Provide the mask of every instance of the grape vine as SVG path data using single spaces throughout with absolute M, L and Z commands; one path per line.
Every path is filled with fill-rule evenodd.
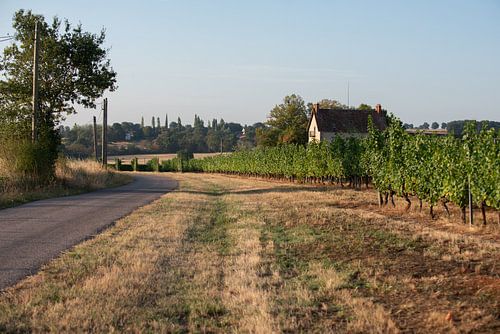
M 470 122 L 466 125 L 461 139 L 450 135 L 446 137 L 438 137 L 421 134 L 411 135 L 404 131 L 400 121 L 394 117 L 390 117 L 388 127 L 385 131 L 380 131 L 369 121 L 368 136 L 364 138 L 345 138 L 337 135 L 330 143 L 311 143 L 307 147 L 296 145 L 283 145 L 235 152 L 231 154 L 191 160 L 187 170 L 244 175 L 313 183 L 330 183 L 334 182 L 352 187 L 360 188 L 364 182 L 367 187 L 369 181 L 379 192 L 379 200 L 381 204 L 394 203 L 393 196 L 400 196 L 406 200 L 408 210 L 412 204 L 410 198 L 418 198 L 420 207 L 423 201 L 429 204 L 430 214 L 434 216 L 433 208 L 441 202 L 448 213 L 447 203 L 453 203 L 462 209 L 463 220 L 467 203 L 468 185 L 469 179 L 474 204 L 482 210 L 484 223 L 486 206 L 500 211 L 500 149 L 499 132 Z

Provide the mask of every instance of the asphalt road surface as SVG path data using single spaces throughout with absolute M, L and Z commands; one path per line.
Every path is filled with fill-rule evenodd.
M 0 210 L 0 291 L 24 278 L 37 272 L 43 264 L 58 256 L 61 252 L 98 233 L 120 218 L 128 214 L 137 208 L 149 203 L 158 198 L 163 194 L 178 187 L 176 181 L 170 180 L 164 176 L 152 174 L 135 174 L 133 182 L 127 185 L 115 188 L 101 190 L 80 195 L 42 200 L 12 208 Z

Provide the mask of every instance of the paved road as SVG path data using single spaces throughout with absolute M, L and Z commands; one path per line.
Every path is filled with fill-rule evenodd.
M 13 208 L 0 210 L 0 290 L 13 284 L 27 276 L 36 273 L 42 265 L 57 256 L 63 251 L 96 234 L 120 218 L 128 214 L 137 208 L 150 202 L 167 192 L 177 187 L 177 183 L 163 176 L 152 174 L 136 174 L 132 183 L 117 188 L 107 189 L 75 196 L 57 198 L 33 202 Z

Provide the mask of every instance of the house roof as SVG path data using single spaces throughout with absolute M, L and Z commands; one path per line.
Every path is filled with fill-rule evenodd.
M 368 116 L 371 116 L 376 128 L 383 131 L 387 126 L 387 119 L 384 113 L 379 113 L 374 110 L 370 111 L 364 110 L 342 109 L 319 109 L 312 114 L 316 116 L 317 127 L 318 125 L 318 131 L 323 132 L 354 133 L 368 133 Z

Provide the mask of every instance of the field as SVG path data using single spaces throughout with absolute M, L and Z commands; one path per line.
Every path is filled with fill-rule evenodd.
M 108 157 L 108 163 L 113 164 L 115 159 L 116 158 L 121 159 L 124 164 L 130 164 L 130 162 L 133 158 L 138 157 L 139 163 L 144 164 L 153 158 L 157 157 L 161 160 L 159 161 L 172 159 L 178 156 L 174 153 L 169 154 L 148 154 L 126 155 L 116 155 Z M 194 153 L 194 158 L 204 158 L 204 157 L 220 155 L 220 153 Z
M 416 210 L 402 216 L 403 210 L 376 206 L 376 192 L 272 182 L 255 179 L 208 174 L 164 174 L 181 182 L 177 190 L 122 219 L 102 234 L 70 250 L 44 267 L 42 271 L 0 294 L 0 332 L 46 331 L 139 332 L 294 332 L 381 333 L 413 332 L 417 333 L 464 332 L 498 333 L 500 329 L 500 240 L 497 226 L 471 227 L 455 223 L 460 212 L 453 210 L 450 222 L 443 214 L 434 220 Z

